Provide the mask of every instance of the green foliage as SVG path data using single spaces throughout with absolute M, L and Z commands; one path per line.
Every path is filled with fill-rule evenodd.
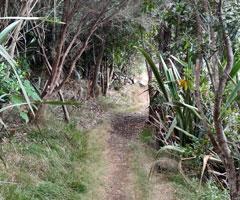
M 0 91 L 0 96 L 4 95 L 3 99 L 2 97 L 2 102 L 9 102 L 15 105 L 17 105 L 16 107 L 19 111 L 20 116 L 24 121 L 29 122 L 28 115 L 27 116 L 28 110 L 26 109 L 22 109 L 22 104 L 25 104 L 25 100 L 23 96 L 22 98 L 21 88 L 19 84 L 18 80 L 15 74 L 13 74 L 9 71 L 8 67 L 5 63 L 1 63 L 0 66 L 0 86 L 1 84 Z M 34 88 L 29 81 L 25 79 L 25 75 L 26 73 L 19 69 L 18 70 L 19 77 L 21 80 L 26 93 L 28 96 L 29 100 L 34 101 L 39 101 L 41 100 L 39 96 Z
M 21 78 L 20 78 L 16 68 L 17 64 L 16 65 L 15 59 L 14 61 L 12 57 L 11 59 L 11 57 L 8 53 L 6 49 L 0 44 L 0 54 L 7 62 L 11 67 L 12 70 L 14 74 L 15 75 L 19 85 L 22 91 L 24 97 L 32 113 L 34 114 L 34 112 L 30 102 L 30 100 L 23 85 Z
M 19 90 L 20 88 L 18 83 L 14 75 L 10 76 L 10 73 L 8 68 L 6 64 L 4 63 L 0 63 L 0 86 L 1 84 L 0 91 L 0 95 L 5 95 L 3 94 L 9 95 L 16 94 Z M 7 98 L 7 96 L 4 97 Z M 9 77 L 8 75 L 9 73 Z
M 230 73 L 231 78 L 234 78 L 238 73 L 240 69 L 240 55 L 235 55 L 235 58 L 233 67 Z
M 121 21 L 121 25 L 117 22 L 115 22 L 111 28 L 110 30 L 107 26 L 107 30 L 104 30 L 105 34 L 107 34 L 106 41 L 105 40 L 106 45 L 105 56 L 109 65 L 113 65 L 115 72 L 128 76 L 130 76 L 134 75 L 135 71 L 134 66 L 133 67 L 136 57 L 137 59 L 137 52 L 135 48 L 132 47 L 137 46 L 141 44 L 141 40 L 142 34 L 145 31 L 141 25 L 133 20 L 129 19 L 128 19 Z
M 6 41 L 10 32 L 12 32 L 17 25 L 22 21 L 18 20 L 12 23 L 8 26 L 2 31 L 0 33 L 0 44 L 4 44 Z
M 199 184 L 198 180 L 194 179 L 191 179 L 190 183 L 188 185 L 185 181 L 182 176 L 178 175 L 174 175 L 176 176 L 171 176 L 170 179 L 174 184 L 177 190 L 177 197 L 182 200 L 229 200 L 229 195 L 227 190 L 223 190 L 219 189 L 213 181 L 209 181 L 200 188 L 199 189 Z
M 17 184 L 1 184 L 0 188 L 1 190 L 0 194 L 4 199 L 15 200 L 25 200 L 29 199 L 42 200 L 48 199 L 55 200 L 67 200 L 82 199 L 82 195 L 86 193 L 89 190 L 88 185 L 91 181 L 88 173 L 84 167 L 90 153 L 88 146 L 88 138 L 86 134 L 76 129 L 74 124 L 63 126 L 55 122 L 55 126 L 51 125 L 41 130 L 35 129 L 31 130 L 24 140 L 15 138 L 11 143 L 3 145 L 3 150 L 7 155 L 12 153 L 22 158 L 18 161 L 12 158 L 10 168 L 10 170 L 3 170 L 0 175 L 1 179 L 9 180 L 11 177 L 11 172 L 16 174 L 15 180 Z M 15 150 L 13 150 L 12 145 L 14 145 Z
M 164 96 L 166 101 L 170 100 L 169 99 L 167 91 L 163 81 L 161 77 L 161 75 L 158 70 L 158 69 L 151 58 L 147 52 L 142 49 L 139 48 L 139 50 L 143 55 L 150 66 L 153 72 L 159 86 L 159 87 L 162 92 Z
M 239 81 L 233 89 L 226 101 L 226 104 L 224 108 L 224 111 L 226 111 L 226 110 L 234 101 L 239 95 L 240 87 L 240 83 Z
M 146 13 L 149 12 L 153 11 L 156 7 L 156 2 L 152 0 L 144 0 L 142 4 L 142 11 Z
M 238 52 L 237 52 L 235 56 L 235 58 L 234 62 L 233 67 L 230 73 L 231 79 L 231 81 L 229 81 L 227 86 L 226 93 L 228 94 L 226 99 L 225 100 L 225 105 L 222 111 L 222 115 L 226 114 L 227 110 L 236 102 L 238 103 L 240 98 L 239 97 L 240 85 L 239 76 L 238 76 L 240 68 L 240 56 Z
M 151 68 L 156 79 L 158 84 L 158 90 L 164 97 L 164 99 L 161 98 L 161 101 L 156 101 L 159 106 L 165 105 L 167 107 L 160 109 L 166 111 L 160 115 L 161 118 L 156 120 L 160 120 L 168 129 L 167 136 L 166 134 L 165 138 L 169 138 L 174 132 L 178 132 L 180 136 L 180 143 L 185 144 L 188 139 L 196 140 L 199 135 L 195 131 L 195 126 L 193 122 L 202 118 L 199 115 L 196 107 L 194 107 L 194 102 L 192 97 L 191 84 L 192 79 L 190 79 L 188 74 L 183 74 L 184 78 L 181 78 L 179 73 L 175 64 L 171 60 L 171 66 L 167 66 L 164 60 L 160 54 L 160 60 L 163 66 L 162 71 L 158 69 L 150 55 L 143 49 L 138 49 L 143 55 Z M 168 115 L 172 116 L 176 123 L 173 123 L 169 126 L 166 121 L 166 116 Z M 188 65 L 178 59 L 174 58 L 184 65 L 185 68 L 190 68 Z M 189 70 L 184 70 L 187 72 Z
M 19 69 L 16 67 L 18 66 L 16 62 L 8 53 L 6 49 L 2 44 L 5 40 L 6 37 L 8 37 L 9 33 L 16 27 L 19 22 L 20 21 L 16 21 L 5 28 L 0 34 L 0 42 L 1 40 L 0 47 L 0 55 L 7 61 L 5 62 L 9 65 L 5 65 L 3 61 L 0 63 L 1 65 L 1 69 L 0 74 L 3 78 L 2 82 L 3 86 L 3 88 L 1 84 L 0 93 L 0 95 L 6 94 L 8 95 L 12 95 L 12 93 L 17 93 L 17 91 L 20 95 L 20 88 L 22 93 L 22 94 L 27 103 L 28 107 L 34 115 L 34 112 L 30 101 L 30 97 L 32 97 L 36 98 L 37 94 L 34 94 L 34 90 L 29 83 L 30 82 L 24 81 L 23 83 L 22 77 L 19 73 Z M 11 68 L 9 69 L 8 70 L 6 66 L 10 66 Z M 26 115 L 19 115 L 22 116 L 26 119 Z

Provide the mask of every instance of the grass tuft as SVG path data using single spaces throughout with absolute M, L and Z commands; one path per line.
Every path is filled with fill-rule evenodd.
M 191 179 L 191 187 L 186 183 L 181 175 L 173 175 L 169 177 L 169 179 L 173 184 L 176 189 L 177 193 L 176 194 L 179 199 L 184 200 L 229 200 L 230 198 L 227 190 L 222 190 L 215 185 L 217 184 L 212 181 L 211 180 L 206 183 L 200 188 L 199 187 L 199 180 L 197 179 Z
M 5 142 L 2 146 L 3 154 L 8 167 L 6 170 L 2 164 L 0 167 L 0 181 L 4 182 L 4 184 L 0 184 L 0 198 L 10 200 L 60 200 L 78 200 L 83 198 L 90 188 L 90 183 L 94 181 L 94 177 L 91 176 L 91 172 L 87 170 L 87 164 L 89 160 L 98 150 L 89 147 L 88 134 L 82 131 L 79 131 L 74 124 L 66 125 L 59 122 L 51 122 L 44 128 L 40 130 L 33 128 L 23 137 L 18 138 L 14 137 L 11 141 Z

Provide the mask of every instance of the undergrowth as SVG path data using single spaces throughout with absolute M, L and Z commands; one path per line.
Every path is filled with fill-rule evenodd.
M 15 136 L 10 140 L 6 140 L 2 145 L 2 154 L 7 167 L 1 164 L 0 171 L 0 194 L 2 199 L 11 200 L 61 200 L 77 200 L 82 199 L 88 191 L 91 183 L 94 179 L 88 169 L 87 163 L 90 158 L 90 154 L 94 154 L 93 150 L 89 148 L 88 141 L 88 134 L 87 134 L 76 129 L 74 124 L 64 125 L 56 122 L 52 122 L 44 128 L 40 130 L 35 128 L 27 131 L 27 133 L 20 136 Z
M 178 175 L 173 175 L 169 177 L 169 180 L 172 181 L 177 192 L 177 197 L 182 200 L 229 200 L 230 198 L 227 190 L 222 190 L 216 186 L 214 182 L 210 180 L 204 184 L 200 187 L 199 186 L 199 180 L 197 179 L 191 179 L 190 185 L 185 182 L 182 176 Z
M 230 199 L 228 191 L 225 189 L 220 189 L 217 185 L 217 184 L 210 180 L 206 181 L 208 182 L 203 183 L 201 187 L 199 187 L 199 183 L 200 181 L 197 177 L 195 178 L 189 179 L 189 183 L 188 184 L 180 173 L 168 173 L 166 177 L 171 184 L 175 189 L 176 193 L 176 198 L 180 200 L 228 200 Z M 139 136 L 139 140 L 144 144 L 148 146 L 147 149 L 151 149 L 149 145 L 151 145 L 153 133 L 150 127 L 145 127 L 142 131 Z M 150 157 L 155 158 L 154 154 L 156 154 L 156 150 L 152 149 L 153 152 L 151 154 L 147 153 L 148 157 Z M 145 183 L 145 187 L 150 187 L 146 183 L 146 181 L 141 183 Z M 200 168 L 195 168 L 195 171 L 200 170 L 201 170 L 201 166 Z M 141 174 L 138 174 L 139 181 L 141 178 Z M 139 148 L 137 151 L 139 155 L 141 151 Z M 135 168 L 137 173 L 138 173 L 138 168 Z M 188 167 L 190 167 L 190 164 L 188 164 Z M 202 165 L 202 163 L 199 164 Z

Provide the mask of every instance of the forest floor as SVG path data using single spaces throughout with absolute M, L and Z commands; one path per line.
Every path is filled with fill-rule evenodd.
M 139 143 L 138 138 L 139 134 L 143 128 L 146 120 L 146 116 L 140 113 L 129 113 L 125 114 L 120 113 L 112 117 L 111 123 L 112 127 L 107 143 L 107 148 L 106 163 L 108 172 L 105 178 L 105 184 L 107 196 L 106 197 L 107 200 L 142 200 L 146 199 L 151 200 L 170 200 L 175 199 L 174 195 L 175 191 L 170 182 L 167 181 L 167 178 L 162 175 L 152 180 L 148 180 L 148 175 L 153 159 L 146 154 L 143 150 L 137 151 L 141 148 L 145 148 Z

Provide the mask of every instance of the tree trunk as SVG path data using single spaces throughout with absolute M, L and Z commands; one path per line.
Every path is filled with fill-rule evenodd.
M 100 68 L 101 74 L 100 79 L 101 87 L 101 91 L 103 95 L 105 88 L 105 65 L 104 64 L 100 66 L 101 70 Z
M 157 37 L 158 47 L 159 52 L 162 54 L 164 60 L 166 56 L 167 57 L 170 52 L 170 47 L 172 34 L 171 31 L 171 26 L 169 24 L 161 23 L 160 27 L 159 28 Z M 160 61 L 159 66 L 159 70 L 162 71 L 162 64 Z M 166 60 L 166 64 L 167 63 L 170 61 Z
M 96 65 L 94 69 L 93 77 L 92 80 L 90 90 L 90 97 L 95 98 L 96 96 L 96 91 L 99 75 L 100 69 L 102 62 L 102 60 L 104 52 L 104 44 L 102 44 L 99 55 L 98 54 Z
M 108 66 L 106 64 L 105 68 L 106 66 L 106 73 L 105 84 L 105 88 L 103 94 L 105 96 L 107 96 L 108 91 L 109 87 L 110 74 L 110 70 Z
M 31 116 L 30 119 L 31 117 L 31 122 L 33 122 L 35 124 L 44 124 L 46 117 L 46 112 L 48 108 L 48 105 L 46 104 L 40 104 L 42 105 L 38 106 L 38 109 L 36 113 L 35 112 L 35 117 Z
M 148 85 L 149 101 L 150 101 L 149 104 L 149 122 L 153 122 L 155 121 L 151 118 L 153 117 L 155 112 L 153 108 L 153 104 L 154 92 L 155 94 L 154 89 L 152 85 L 153 74 L 151 69 L 147 62 L 146 61 L 146 65 L 148 74 Z
M 215 129 L 216 131 L 216 137 L 220 147 L 221 147 L 221 154 L 219 155 L 223 162 L 227 173 L 228 182 L 230 190 L 231 199 L 234 200 L 239 200 L 240 198 L 240 188 L 238 180 L 239 180 L 238 176 L 237 167 L 235 166 L 234 159 L 229 146 L 228 141 L 223 129 L 223 124 L 221 114 L 222 103 L 225 89 L 228 81 L 229 75 L 233 66 L 234 60 L 233 50 L 232 45 L 229 34 L 227 33 L 223 19 L 222 4 L 222 0 L 220 0 L 218 4 L 218 13 L 219 23 L 222 31 L 223 37 L 223 42 L 225 46 L 226 51 L 227 63 L 225 68 L 221 75 L 218 86 L 215 92 L 215 97 L 213 117 Z

